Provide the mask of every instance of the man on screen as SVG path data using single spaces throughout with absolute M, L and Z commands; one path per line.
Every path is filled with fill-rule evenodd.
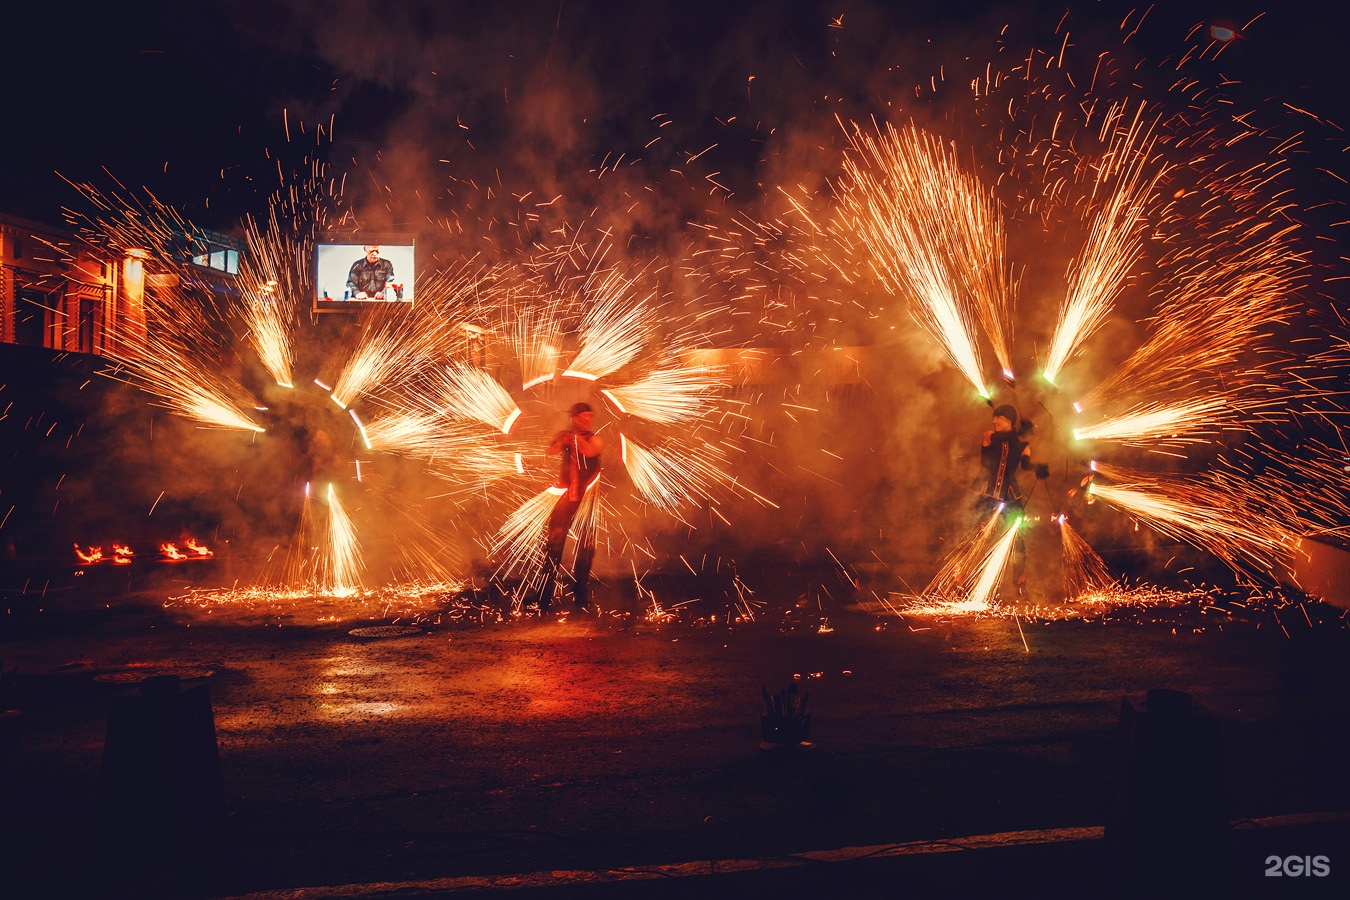
M 386 287 L 394 277 L 393 265 L 389 260 L 381 258 L 379 245 L 368 245 L 364 247 L 365 256 L 353 263 L 348 273 L 347 288 L 353 300 L 363 300 L 372 299 L 379 300 L 394 299 L 386 297 Z M 391 285 L 394 290 L 401 296 L 402 291 Z

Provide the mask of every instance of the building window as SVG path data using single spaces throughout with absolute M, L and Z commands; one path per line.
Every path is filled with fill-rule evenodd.
M 215 247 L 206 252 L 193 257 L 193 263 L 199 266 L 214 269 L 228 273 L 237 275 L 239 268 L 239 255 L 237 250 L 220 247 Z

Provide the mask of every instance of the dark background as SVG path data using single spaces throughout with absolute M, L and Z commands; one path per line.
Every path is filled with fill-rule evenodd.
M 327 157 L 339 171 L 372 170 L 396 147 L 428 164 L 446 159 L 456 175 L 479 176 L 548 157 L 561 169 L 591 169 L 609 153 L 638 151 L 651 139 L 653 115 L 671 119 L 662 144 L 643 154 L 657 173 L 673 158 L 721 142 L 715 166 L 733 190 L 753 191 L 764 136 L 832 97 L 867 102 L 877 91 L 871 76 L 895 66 L 901 83 L 984 50 L 1005 23 L 1013 36 L 1056 25 L 1067 5 L 1047 3 L 718 3 L 421 2 L 407 3 L 152 0 L 127 4 L 25 3 L 7 11 L 8 133 L 0 152 L 0 210 L 52 223 L 76 196 L 60 179 L 106 183 L 107 172 L 132 188 L 143 185 L 189 212 L 199 224 L 227 229 L 271 192 L 276 155 L 287 144 Z M 1173 52 L 1196 23 L 1240 25 L 1261 16 L 1221 57 L 1224 74 L 1263 94 L 1344 123 L 1343 64 L 1349 14 L 1312 2 L 1273 3 L 1158 3 L 1131 44 L 1155 61 Z M 1134 4 L 1108 2 L 1067 4 L 1070 35 L 1115 32 Z M 318 123 L 332 127 L 331 140 L 312 144 Z M 415 189 L 434 194 L 441 184 L 420 184 Z

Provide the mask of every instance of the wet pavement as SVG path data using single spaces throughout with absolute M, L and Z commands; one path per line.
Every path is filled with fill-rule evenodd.
M 624 600 L 602 593 L 602 612 L 477 624 L 424 622 L 351 634 L 389 619 L 317 623 L 162 608 L 161 594 L 128 592 L 111 599 L 54 592 L 43 601 L 12 595 L 0 649 L 9 718 L 5 741 L 7 881 L 23 896 L 452 896 L 486 890 L 545 896 L 951 896 L 969 893 L 1101 894 L 1154 878 L 1171 885 L 1170 861 L 1136 847 L 1122 858 L 1102 836 L 1102 826 L 1120 814 L 1127 742 L 1121 731 L 1122 697 L 1138 703 L 1151 688 L 1185 691 L 1216 726 L 1216 745 L 1177 744 L 1168 768 L 1193 783 L 1219 783 L 1221 815 L 1237 824 L 1219 848 L 1191 854 L 1191 875 L 1236 897 L 1343 891 L 1350 868 L 1348 634 L 1331 613 L 1282 629 L 1270 615 L 1239 617 L 1192 608 L 1133 620 L 895 619 L 840 604 L 827 616 L 794 614 L 793 596 L 734 626 L 704 618 L 658 623 L 614 611 Z M 205 684 L 217 737 L 220 782 L 179 770 L 175 801 L 138 801 L 104 769 L 110 719 L 155 675 L 175 675 L 182 690 Z M 792 688 L 809 695 L 809 748 L 762 749 L 763 693 Z M 1281 868 L 1289 855 L 1310 859 L 1299 875 Z M 1327 856 L 1327 874 L 1310 873 L 1317 856 Z

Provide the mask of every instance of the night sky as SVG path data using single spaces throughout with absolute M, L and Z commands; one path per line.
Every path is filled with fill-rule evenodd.
M 942 66 L 987 55 L 1005 24 L 1015 33 L 1052 30 L 1065 5 L 1048 3 L 708 2 L 654 3 L 506 2 L 502 3 L 213 0 L 191 3 L 159 0 L 127 4 L 28 3 L 9 14 L 10 136 L 3 148 L 3 212 L 59 223 L 61 206 L 77 199 L 57 173 L 78 182 L 111 183 L 103 169 L 132 189 L 143 185 L 208 226 L 230 229 L 243 212 L 256 212 L 275 181 L 272 154 L 316 154 L 340 173 L 356 173 L 346 192 L 357 199 L 367 185 L 436 196 L 447 180 L 497 178 L 517 192 L 566 188 L 571 177 L 623 152 L 658 176 L 714 143 L 719 146 L 703 161 L 733 195 L 744 199 L 762 190 L 766 165 L 788 135 L 825 132 L 840 101 L 854 114 L 885 113 L 885 101 Z M 1276 3 L 1224 54 L 1224 73 L 1260 98 L 1274 96 L 1337 122 L 1348 120 L 1342 72 L 1348 13 L 1312 12 L 1317 3 Z M 1190 26 L 1198 23 L 1242 25 L 1261 12 L 1261 4 L 1160 3 L 1134 40 L 1135 49 L 1155 62 L 1176 51 Z M 1119 44 L 1118 24 L 1133 4 L 1072 3 L 1070 34 L 1077 40 Z M 379 212 L 379 226 L 405 225 L 406 211 Z M 314 143 L 318 123 L 333 133 Z

